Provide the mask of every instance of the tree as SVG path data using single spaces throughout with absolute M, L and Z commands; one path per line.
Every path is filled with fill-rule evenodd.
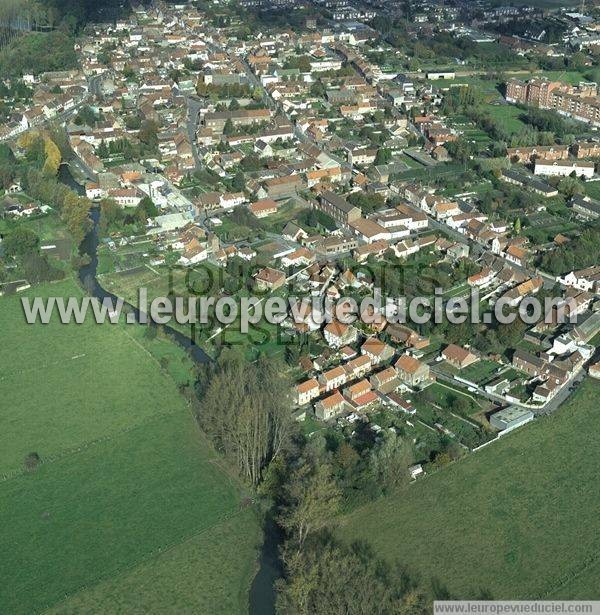
M 31 452 L 25 457 L 24 462 L 25 469 L 28 471 L 35 471 L 41 462 L 40 455 L 36 452 Z
M 231 120 L 231 119 L 228 118 L 225 123 L 224 125 L 223 132 L 224 135 L 228 136 L 233 134 L 235 130 L 235 128 Z
M 558 190 L 562 193 L 568 198 L 571 198 L 576 195 L 584 193 L 584 188 L 582 184 L 581 180 L 575 177 L 565 177 L 561 179 L 558 185 Z
M 308 463 L 293 472 L 284 488 L 283 503 L 280 509 L 278 521 L 295 543 L 300 552 L 308 536 L 324 528 L 339 511 L 340 499 L 340 492 L 331 475 L 331 469 L 327 464 L 321 463 L 312 468 Z
M 106 198 L 100 201 L 99 235 L 103 237 L 108 235 L 111 229 L 123 221 L 124 217 L 124 213 L 115 200 Z
M 144 223 L 146 222 L 146 218 L 153 218 L 159 215 L 160 212 L 150 197 L 146 195 L 141 200 L 137 207 L 137 208 L 142 214 Z
M 289 615 L 330 615 L 334 614 L 355 615 L 373 614 L 386 615 L 424 615 L 428 612 L 427 595 L 419 583 L 398 562 L 390 563 L 377 559 L 370 548 L 365 543 L 355 543 L 349 546 L 336 541 L 327 535 L 319 540 L 314 540 L 300 553 L 292 549 L 284 549 L 283 557 L 286 569 L 285 579 L 277 583 L 277 612 Z
M 196 415 L 201 426 L 211 437 L 218 448 L 237 465 L 242 476 L 255 485 L 259 483 L 269 463 L 279 455 L 290 434 L 292 419 L 289 410 L 289 397 L 291 385 L 279 360 L 261 355 L 255 363 L 249 363 L 242 354 L 235 349 L 224 349 L 215 365 L 209 366 L 198 384 L 199 400 L 196 406 Z
M 376 155 L 375 161 L 375 165 L 384 165 L 389 163 L 392 156 L 390 148 L 379 148 Z
M 154 120 L 146 120 L 141 123 L 138 135 L 139 141 L 152 150 L 156 150 L 158 146 L 158 133 L 159 125 Z
M 521 232 L 521 219 L 518 217 L 517 217 L 514 222 L 514 230 L 516 235 L 519 235 Z
M 86 197 L 80 197 L 73 192 L 69 192 L 64 199 L 61 216 L 74 240 L 77 244 L 81 243 L 91 228 L 92 224 L 90 217 L 91 202 Z
M 89 105 L 86 105 L 81 108 L 77 114 L 74 119 L 74 123 L 79 126 L 84 125 L 94 127 L 98 119 L 97 115 L 94 111 Z
M 369 461 L 371 471 L 378 485 L 385 491 L 397 488 L 408 483 L 409 479 L 408 468 L 414 461 L 412 447 L 406 442 L 397 436 L 395 432 L 387 432 L 384 436 L 375 446 L 371 452 Z
M 246 182 L 244 174 L 242 171 L 238 171 L 235 175 L 232 181 L 232 188 L 238 192 L 243 192 L 246 187 Z
M 40 243 L 38 235 L 32 230 L 20 226 L 7 235 L 3 243 L 5 256 L 15 258 L 20 258 L 26 255 L 38 252 Z

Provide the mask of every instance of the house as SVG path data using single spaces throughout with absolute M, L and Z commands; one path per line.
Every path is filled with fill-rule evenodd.
M 315 398 L 319 396 L 320 392 L 319 382 L 314 378 L 296 385 L 294 395 L 294 400 L 297 405 L 301 406 L 311 401 Z
M 380 402 L 381 399 L 374 390 L 369 390 L 360 395 L 354 398 L 351 402 L 352 407 L 357 410 L 366 410 L 375 403 Z
M 101 199 L 105 193 L 98 183 L 90 182 L 85 185 L 86 197 L 91 200 L 96 200 Z
M 506 182 L 530 190 L 535 193 L 546 198 L 549 198 L 558 195 L 558 189 L 552 186 L 544 181 L 512 169 L 503 169 L 500 174 L 500 178 Z
M 412 480 L 416 480 L 419 476 L 424 476 L 425 472 L 421 464 L 414 464 L 408 468 L 408 471 L 410 475 Z
M 324 338 L 330 347 L 339 348 L 345 345 L 350 344 L 356 341 L 358 337 L 358 332 L 355 327 L 338 321 L 327 323 L 323 331 Z
M 481 288 L 489 285 L 496 276 L 496 272 L 489 268 L 490 267 L 486 267 L 479 272 L 468 277 L 467 280 L 468 285 L 472 287 L 477 287 Z
M 422 384 L 430 379 L 430 369 L 428 365 L 409 355 L 403 355 L 398 359 L 394 365 L 401 380 L 407 384 L 414 387 Z
M 302 189 L 303 185 L 303 180 L 301 176 L 297 174 L 293 174 L 284 176 L 268 179 L 263 182 L 262 187 L 257 194 L 261 197 L 264 197 L 276 200 L 282 200 L 295 196 L 298 190 Z
M 306 266 L 315 262 L 315 254 L 305 247 L 301 247 L 286 255 L 280 260 L 283 267 L 302 266 Z
M 276 290 L 285 284 L 286 280 L 286 274 L 282 271 L 267 267 L 258 272 L 255 276 L 255 286 L 257 290 Z
M 407 400 L 402 397 L 395 392 L 387 393 L 387 401 L 391 403 L 392 406 L 397 408 L 407 414 L 412 415 L 416 415 L 416 409 L 409 400 Z
M 594 265 L 594 266 L 583 269 L 570 272 L 563 277 L 557 280 L 560 284 L 578 289 L 587 292 L 600 292 L 600 265 Z
M 377 257 L 381 257 L 390 247 L 388 241 L 382 239 L 368 244 L 357 247 L 353 252 L 353 256 L 358 263 L 362 263 L 372 256 Z
M 192 238 L 184 247 L 182 254 L 178 263 L 188 266 L 196 264 L 207 259 L 208 255 L 207 247 L 206 243 L 201 242 L 196 238 Z
M 348 222 L 348 225 L 361 240 L 369 244 L 390 239 L 391 237 L 390 231 L 383 227 L 373 220 L 361 218 L 356 219 Z
M 425 349 L 430 343 L 429 339 L 420 335 L 415 331 L 404 325 L 397 323 L 390 323 L 387 328 L 387 333 L 395 343 L 403 344 L 408 347 L 417 350 Z
M 350 237 L 343 235 L 345 236 L 332 236 L 321 238 L 315 243 L 314 249 L 320 254 L 327 256 L 348 252 L 358 247 L 358 239 L 354 237 Z
M 343 396 L 350 401 L 354 401 L 362 396 L 371 390 L 371 384 L 367 379 L 363 379 L 348 387 L 343 390 Z
M 468 258 L 470 250 L 469 246 L 463 243 L 456 242 L 448 247 L 446 251 L 447 256 L 452 259 L 456 261 L 462 258 Z
M 372 375 L 370 378 L 370 382 L 372 387 L 377 390 L 381 390 L 385 392 L 394 390 L 399 384 L 396 370 L 392 365 Z
M 533 377 L 540 376 L 544 370 L 546 362 L 542 359 L 526 351 L 520 349 L 516 349 L 513 355 L 512 362 L 513 367 L 520 370 Z
M 440 356 L 452 366 L 458 369 L 462 369 L 479 360 L 478 356 L 466 349 L 454 344 L 449 344 L 442 352 Z
M 288 222 L 282 231 L 282 237 L 291 241 L 297 242 L 308 237 L 308 233 L 306 233 L 303 229 L 293 222 Z
M 361 378 L 371 370 L 372 364 L 370 357 L 363 354 L 352 359 L 343 366 L 349 381 L 357 378 Z
M 449 217 L 459 215 L 461 211 L 457 203 L 453 202 L 439 201 L 432 206 L 432 212 L 436 218 L 442 220 Z
M 531 421 L 534 419 L 534 414 L 530 410 L 514 406 L 510 406 L 491 415 L 490 418 L 490 425 L 502 432 L 507 432 Z
M 135 188 L 121 188 L 119 189 L 113 189 L 108 191 L 108 198 L 114 199 L 117 204 L 122 207 L 136 207 L 141 202 L 143 195 Z
M 544 404 L 552 399 L 560 389 L 560 384 L 552 380 L 547 380 L 535 388 L 532 395 L 532 400 L 535 402 Z
M 334 418 L 345 411 L 347 403 L 339 391 L 335 391 L 335 392 L 319 401 L 315 405 L 315 415 L 319 418 L 326 421 Z
M 517 306 L 525 296 L 536 294 L 543 286 L 543 280 L 540 276 L 536 278 L 529 279 L 519 284 L 505 293 L 500 299 L 507 305 L 511 307 Z
M 320 196 L 317 207 L 322 211 L 330 216 L 337 222 L 343 225 L 347 225 L 351 222 L 362 218 L 361 209 L 352 205 L 341 196 L 331 191 L 325 191 Z
M 587 218 L 597 219 L 600 215 L 600 202 L 597 201 L 590 198 L 579 195 L 574 195 L 569 203 L 575 212 Z
M 505 254 L 506 260 L 513 263 L 524 267 L 527 265 L 527 261 L 528 255 L 527 251 L 520 247 L 515 245 L 510 245 L 506 250 Z
M 272 199 L 262 199 L 250 204 L 248 207 L 249 211 L 253 214 L 258 218 L 263 218 L 273 214 L 277 212 L 278 206 L 277 202 Z
M 224 193 L 220 195 L 220 206 L 229 209 L 238 206 L 246 202 L 246 196 L 241 192 L 236 193 Z
M 342 366 L 338 366 L 323 373 L 319 376 L 319 381 L 324 388 L 326 392 L 336 389 L 344 385 L 348 379 L 347 371 Z
M 395 350 L 376 337 L 370 337 L 365 341 L 361 347 L 361 353 L 368 356 L 370 359 L 372 364 L 375 365 L 388 360 L 392 358 Z

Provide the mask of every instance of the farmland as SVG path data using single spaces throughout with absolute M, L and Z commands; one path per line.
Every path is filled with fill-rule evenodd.
M 165 339 L 147 340 L 137 327 L 121 325 L 26 325 L 20 311 L 19 297 L 0 298 L 0 325 L 6 336 L 0 352 L 0 397 L 7 401 L 0 413 L 3 440 L 0 458 L 1 483 L 0 538 L 0 612 L 18 614 L 53 608 L 58 612 L 148 612 L 165 604 L 177 605 L 179 611 L 237 613 L 247 611 L 247 595 L 261 532 L 255 511 L 241 507 L 240 489 L 200 431 L 176 385 L 189 382 L 190 360 Z M 80 291 L 72 280 L 39 287 L 34 294 L 44 296 L 77 296 Z M 35 451 L 41 460 L 34 470 L 23 471 L 24 458 Z
M 600 547 L 600 537 L 597 531 L 597 512 L 600 502 L 596 485 L 600 462 L 596 438 L 600 422 L 596 400 L 600 390 L 600 384 L 588 379 L 569 402 L 556 413 L 503 438 L 478 452 L 415 483 L 408 491 L 365 506 L 349 515 L 339 532 L 346 540 L 366 539 L 382 557 L 396 559 L 418 570 L 428 579 L 437 578 L 454 595 L 467 598 L 477 595 L 484 588 L 496 598 L 599 598 L 600 572 L 597 555 Z

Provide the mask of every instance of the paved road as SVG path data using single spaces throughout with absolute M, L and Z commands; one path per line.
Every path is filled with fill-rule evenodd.
M 186 127 L 191 144 L 195 163 L 198 170 L 203 167 L 203 163 L 199 155 L 197 139 L 197 134 L 199 119 L 199 112 L 203 104 L 200 100 L 193 97 L 187 97 L 187 106 Z
M 542 407 L 535 407 L 529 404 L 525 404 L 517 402 L 508 401 L 503 397 L 499 395 L 491 394 L 481 388 L 477 387 L 477 394 L 486 398 L 493 402 L 505 405 L 517 406 L 522 408 L 531 410 L 535 415 L 547 415 L 556 411 L 568 398 L 573 391 L 586 377 L 586 369 L 585 366 L 577 372 L 565 383 L 554 397 Z M 456 387 L 466 388 L 466 385 L 457 381 L 451 376 L 438 369 L 434 364 L 430 366 L 431 372 L 435 374 L 436 378 L 445 382 L 452 384 Z

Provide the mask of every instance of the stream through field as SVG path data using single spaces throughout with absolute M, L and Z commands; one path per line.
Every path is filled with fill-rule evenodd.
M 278 556 L 278 551 L 282 536 L 272 517 L 268 514 L 263 526 L 264 537 L 258 561 L 259 567 L 251 586 L 249 596 L 249 615 L 275 615 L 275 582 L 283 575 L 282 566 Z M 96 206 L 91 212 L 93 227 L 80 246 L 81 253 L 89 256 L 89 262 L 79 269 L 80 282 L 89 294 L 101 300 L 108 298 L 116 300 L 117 296 L 105 290 L 97 279 L 98 256 L 97 252 L 99 243 L 98 228 L 101 210 Z M 165 332 L 179 345 L 187 351 L 197 364 L 205 363 L 211 360 L 205 352 L 187 336 L 167 325 L 162 325 Z M 75 180 L 67 164 L 62 164 L 59 171 L 59 180 L 80 195 L 85 195 L 85 188 Z M 124 304 L 135 314 L 138 321 L 141 311 L 136 307 L 126 302 Z

